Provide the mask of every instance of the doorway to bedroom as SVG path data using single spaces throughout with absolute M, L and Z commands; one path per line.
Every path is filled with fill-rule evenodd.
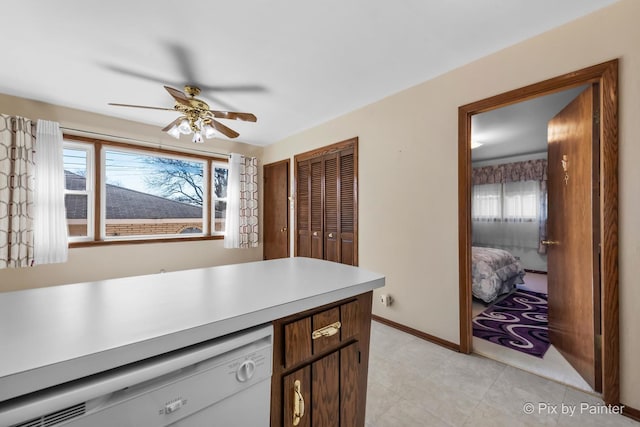
M 614 403 L 618 399 L 617 239 L 616 233 L 617 185 L 617 146 L 616 131 L 617 61 L 612 61 L 461 107 L 459 111 L 460 301 L 461 351 L 478 353 L 534 373 L 590 391 L 602 392 L 604 401 Z M 549 350 L 535 339 L 544 337 L 535 321 L 545 318 L 549 306 Z M 499 329 L 514 331 L 516 337 L 496 338 Z M 472 323 L 479 323 L 489 334 L 475 333 Z M 591 354 L 586 363 L 573 356 Z M 497 319 L 508 319 L 501 328 Z M 523 307 L 531 311 L 521 316 Z

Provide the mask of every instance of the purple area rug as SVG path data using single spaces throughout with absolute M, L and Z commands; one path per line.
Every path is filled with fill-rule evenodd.
M 500 301 L 490 306 L 473 319 L 473 335 L 491 342 L 541 358 L 543 357 L 550 345 L 548 336 L 547 295 L 530 291 L 518 290 Z

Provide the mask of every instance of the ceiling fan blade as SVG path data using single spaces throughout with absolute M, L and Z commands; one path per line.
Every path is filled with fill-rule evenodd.
M 139 108 L 150 109 L 168 111 L 174 111 L 176 110 L 172 108 L 156 107 L 149 106 L 133 105 L 129 104 L 113 103 L 108 103 L 108 105 L 117 106 L 128 107 Z
M 254 114 L 248 113 L 236 112 L 222 111 L 208 110 L 214 117 L 218 118 L 234 120 L 239 120 L 252 122 L 256 122 L 258 120 Z
M 175 100 L 180 103 L 186 106 L 191 107 L 190 98 L 184 93 L 183 92 L 165 85 L 164 87 Z
M 166 132 L 174 126 L 175 126 L 179 125 L 181 121 L 186 117 L 184 116 L 180 116 L 164 128 L 161 130 L 164 132 Z
M 215 129 L 226 136 L 230 138 L 236 138 L 240 134 L 235 131 L 231 129 L 219 122 L 213 119 L 212 118 L 211 123 Z

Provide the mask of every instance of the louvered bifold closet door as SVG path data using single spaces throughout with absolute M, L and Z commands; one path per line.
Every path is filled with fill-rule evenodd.
M 311 257 L 311 209 L 310 211 L 311 202 L 310 195 L 311 179 L 311 164 L 309 160 L 297 162 L 296 166 L 297 170 L 296 173 L 297 177 L 296 188 L 297 193 L 296 202 L 296 217 L 297 239 L 296 243 L 298 256 L 307 257 Z
M 353 149 L 347 149 L 339 153 L 339 233 L 338 250 L 340 254 L 340 262 L 344 264 L 353 265 L 357 263 L 356 257 L 357 203 L 356 182 L 356 161 L 355 154 Z
M 323 161 L 324 177 L 325 195 L 324 199 L 325 205 L 324 247 L 324 258 L 330 261 L 341 262 L 339 239 L 340 231 L 340 201 L 339 197 L 340 175 L 338 157 L 338 153 L 325 156 Z
M 297 231 L 296 256 L 312 257 L 352 265 L 358 265 L 358 234 L 357 207 L 358 164 L 357 138 L 349 140 L 296 156 L 296 227 Z
M 311 171 L 310 182 L 311 191 L 310 198 L 311 224 L 311 258 L 324 259 L 323 240 L 323 229 L 324 225 L 323 208 L 323 158 L 315 158 L 310 161 L 310 167 Z

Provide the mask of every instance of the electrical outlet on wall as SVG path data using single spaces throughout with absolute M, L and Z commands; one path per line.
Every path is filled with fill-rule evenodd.
M 380 296 L 380 300 L 381 304 L 385 306 L 389 306 L 392 304 L 393 300 L 394 299 L 390 296 L 392 295 L 385 294 L 381 294 Z

